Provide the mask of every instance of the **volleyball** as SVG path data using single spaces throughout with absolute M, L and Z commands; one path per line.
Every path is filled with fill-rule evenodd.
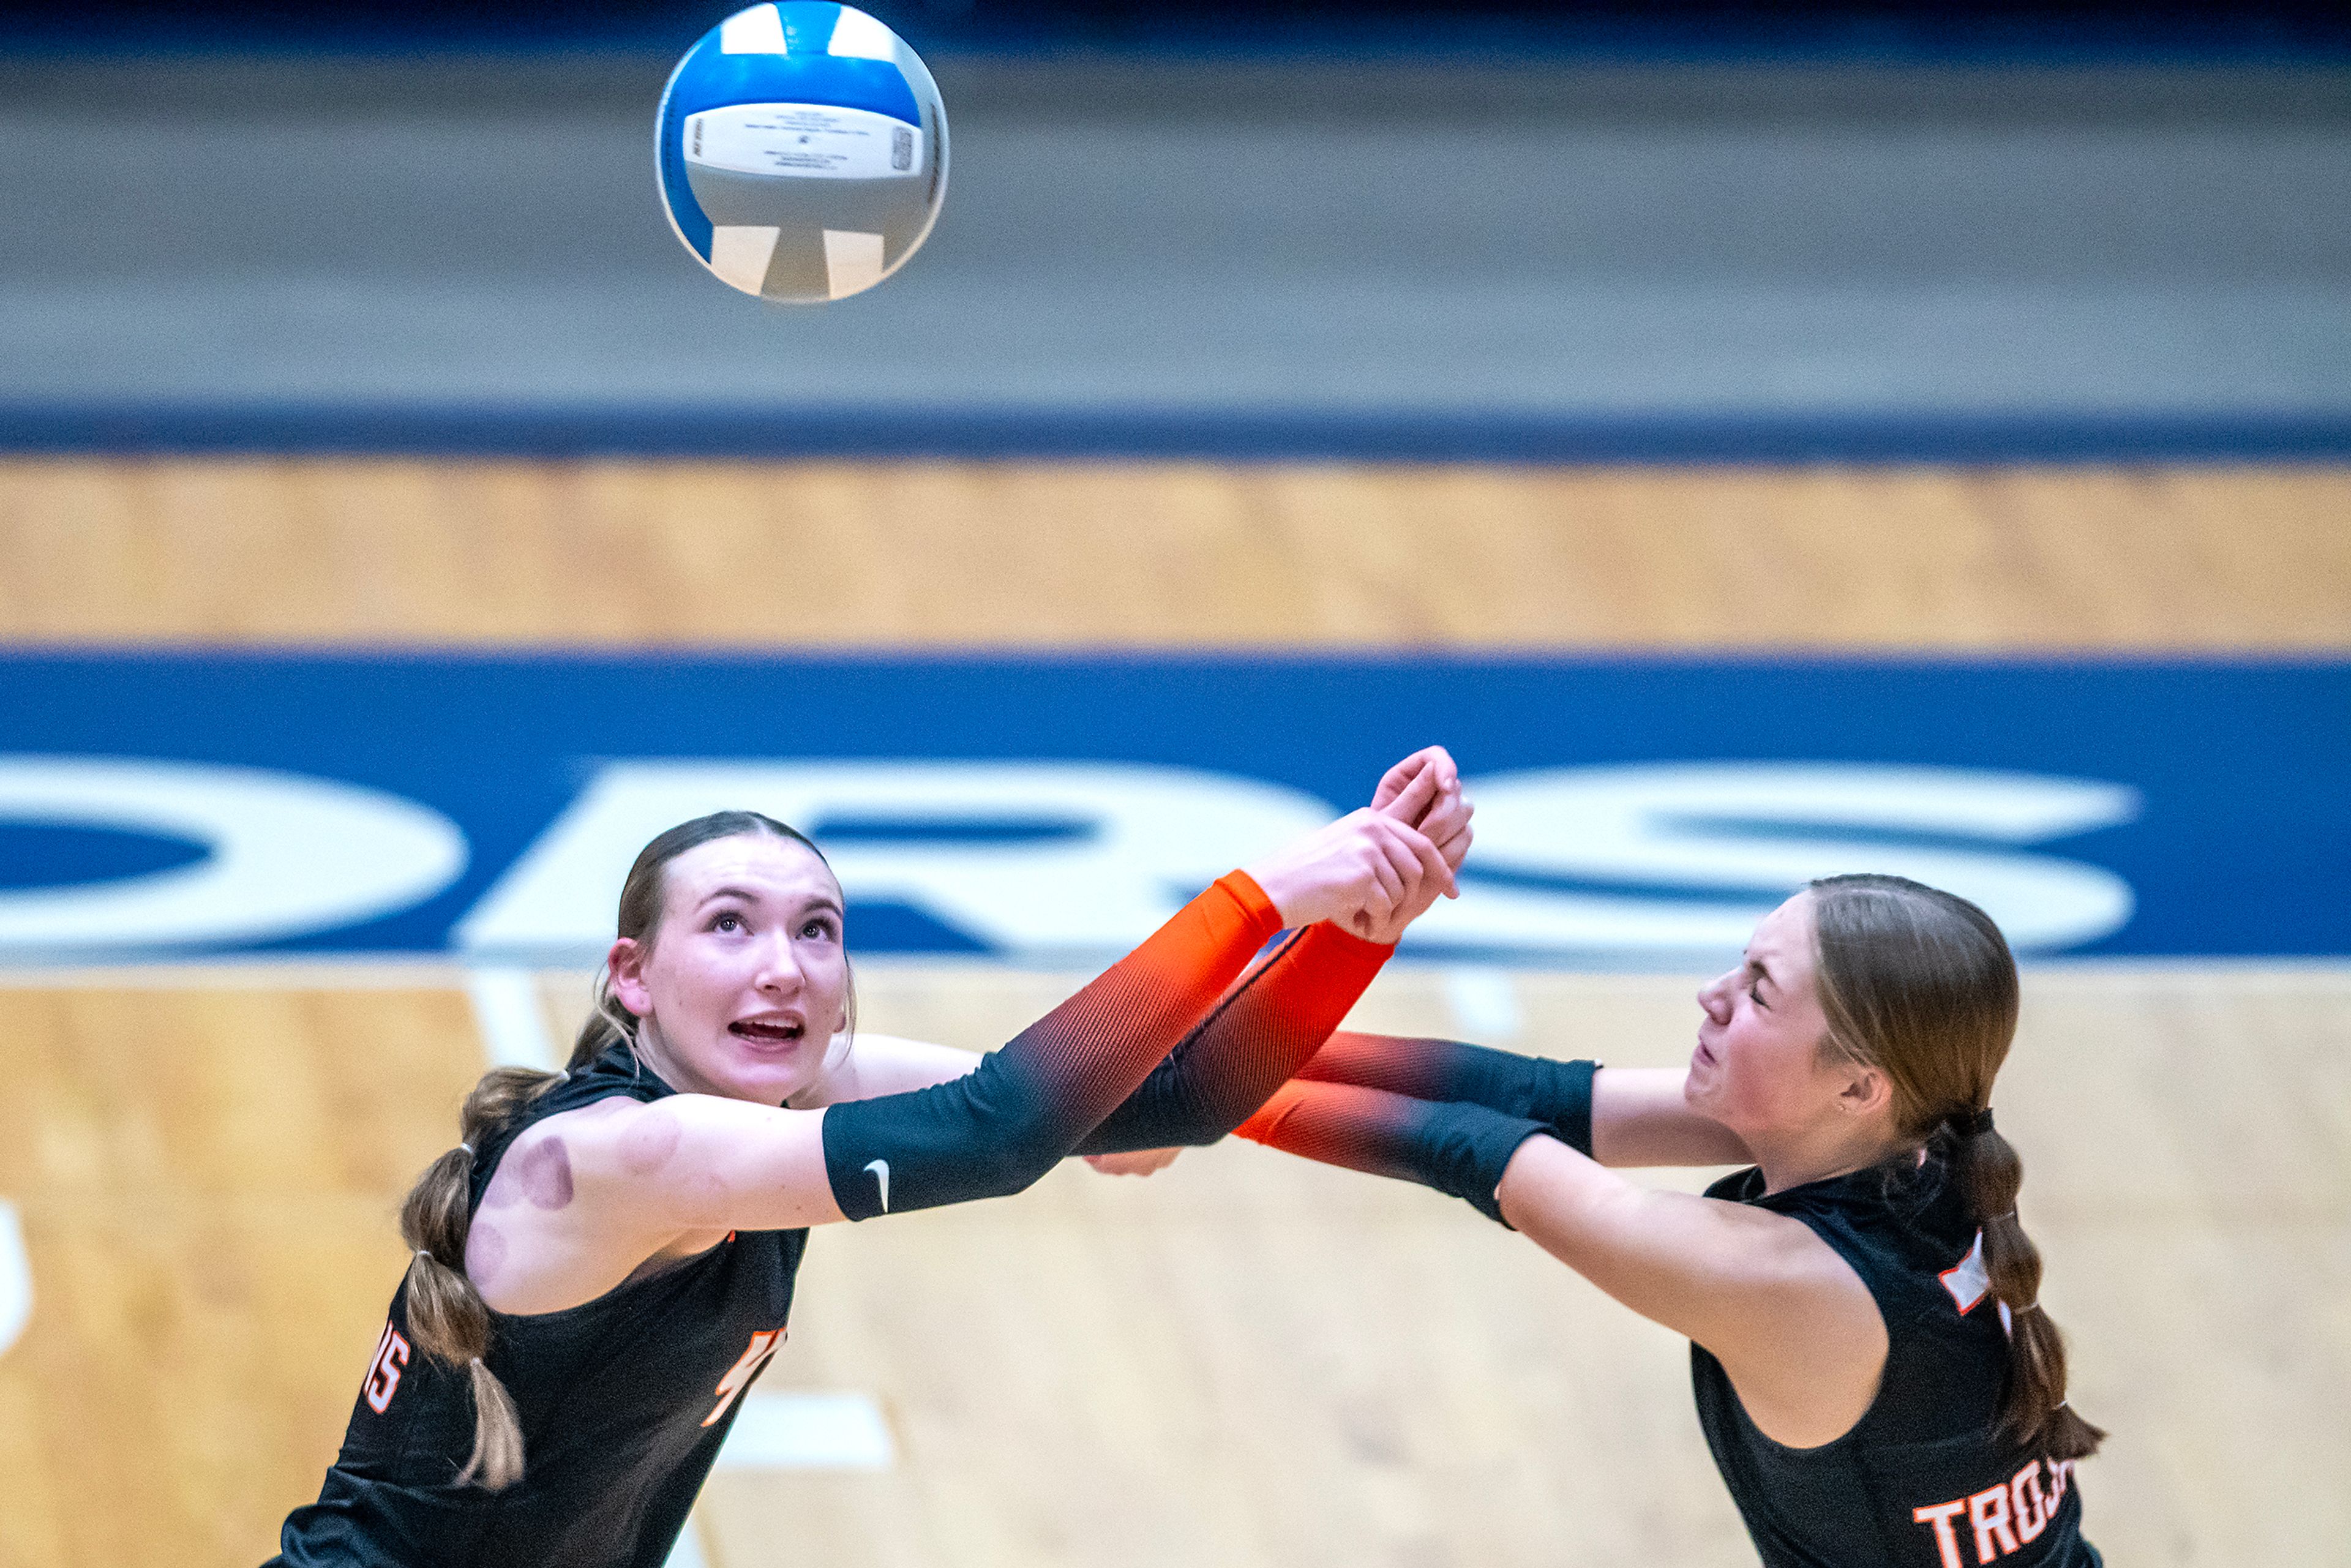
M 664 93 L 657 120 L 657 172 L 663 204 L 679 240 L 712 274 L 737 289 L 775 301 L 810 303 L 841 298 L 870 288 L 904 265 L 927 237 L 942 204 L 947 170 L 947 123 L 937 87 L 916 53 L 886 25 L 852 6 L 827 3 L 759 4 L 734 14 L 704 36 L 675 67 Z

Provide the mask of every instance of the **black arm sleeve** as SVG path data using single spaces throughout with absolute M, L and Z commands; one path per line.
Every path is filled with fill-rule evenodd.
M 1550 1132 L 1546 1124 L 1470 1103 L 1425 1101 L 1385 1091 L 1335 1083 L 1292 1081 L 1238 1128 L 1242 1136 L 1320 1162 L 1419 1183 L 1468 1202 L 1491 1219 L 1505 1225 L 1496 1191 L 1513 1154 L 1527 1138 Z
M 1592 1152 L 1593 1083 L 1599 1063 L 1590 1061 L 1555 1061 L 1443 1040 L 1345 1033 L 1334 1035 L 1295 1075 L 1301 1081 L 1345 1084 L 1381 1090 L 1423 1101 L 1463 1103 L 1539 1123 L 1554 1136 L 1588 1157 Z
M 852 1219 L 1018 1192 L 1037 1179 L 1136 1088 L 1173 1045 L 1194 1028 L 1280 924 L 1271 904 L 1249 878 L 1238 872 L 1219 880 L 1132 953 L 963 1078 L 915 1092 L 831 1105 L 823 1113 L 822 1135 L 829 1180 L 838 1207 Z

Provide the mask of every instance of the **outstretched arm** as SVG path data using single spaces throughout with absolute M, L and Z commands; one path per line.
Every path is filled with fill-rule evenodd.
M 1404 909 L 1373 943 L 1353 942 L 1324 927 L 1294 938 L 1250 975 L 1080 1148 L 1101 1170 L 1145 1175 L 1165 1166 L 1177 1145 L 1208 1144 L 1228 1133 L 1279 1087 L 1284 1068 L 1303 1081 L 1357 1085 L 1435 1102 L 1466 1102 L 1542 1124 L 1568 1145 L 1614 1166 L 1744 1164 L 1749 1154 L 1734 1134 L 1682 1103 L 1682 1073 L 1658 1070 L 1604 1070 L 1592 1061 L 1559 1061 L 1438 1039 L 1332 1033 L 1389 956 L 1405 926 L 1434 900 L 1426 886 L 1419 907 Z M 1382 780 L 1373 808 L 1415 824 L 1436 844 L 1449 868 L 1458 871 L 1470 845 L 1470 810 L 1449 753 L 1431 747 L 1396 765 Z
M 1420 1100 L 1408 1095 L 1353 1085 L 1294 1081 L 1282 1086 L 1236 1130 L 1239 1136 L 1314 1160 L 1396 1179 L 1411 1180 L 1469 1202 L 1492 1219 L 1502 1220 L 1496 1190 L 1519 1145 L 1548 1131 L 1542 1123 L 1469 1104 Z
M 1301 1081 L 1372 1088 L 1430 1102 L 1462 1102 L 1539 1123 L 1567 1145 L 1611 1167 L 1745 1164 L 1752 1157 L 1734 1133 L 1687 1107 L 1683 1099 L 1684 1071 L 1604 1068 L 1590 1061 L 1556 1061 L 1444 1040 L 1344 1033 L 1336 1035 L 1298 1071 Z
M 856 1218 L 1018 1191 L 1056 1161 L 1139 1083 L 1171 1046 L 1191 1029 L 1282 922 L 1252 879 L 1238 874 L 1222 879 L 1151 939 L 962 1079 L 915 1092 L 831 1105 L 824 1113 L 823 1143 L 829 1186 L 844 1216 Z
M 1268 938 L 1285 925 L 1331 918 L 1383 921 L 1418 897 L 1421 881 L 1444 870 L 1433 846 L 1408 826 L 1360 811 L 1211 886 L 1134 951 L 966 1076 L 929 1088 L 799 1112 L 698 1094 L 552 1117 L 521 1139 L 508 1158 L 530 1158 L 537 1143 L 566 1140 L 562 1205 L 599 1218 L 580 1240 L 640 1260 L 684 1232 L 788 1228 L 1009 1193 L 1030 1183 L 1134 1089 L 1169 1048 L 1198 1021 Z
M 1458 768 L 1443 747 L 1429 747 L 1395 765 L 1382 779 L 1371 810 L 1417 829 L 1443 860 L 1442 873 L 1425 879 L 1416 898 L 1398 905 L 1385 923 L 1359 936 L 1323 923 L 1294 936 L 1244 979 L 1136 1090 L 1081 1143 L 1077 1151 L 1094 1157 L 1213 1143 L 1230 1132 L 1307 1061 L 1341 1022 L 1382 967 L 1407 925 L 1454 886 L 1450 874 L 1470 847 L 1472 807 L 1461 795 Z M 1154 1170 L 1166 1162 L 1161 1158 L 1142 1163 Z
M 1017 1191 L 1047 1168 L 1199 1017 L 1282 921 L 1278 907 L 1253 877 L 1236 872 L 1209 887 L 1134 952 L 963 1078 L 914 1092 L 800 1111 L 708 1094 L 674 1094 L 644 1103 L 620 1096 L 543 1120 L 522 1134 L 501 1159 L 467 1235 L 465 1270 L 488 1304 L 504 1312 L 548 1312 L 593 1299 L 665 1250 L 699 1251 L 727 1231 L 784 1229 Z
M 1294 934 L 1240 980 L 1123 1102 L 1079 1145 L 1078 1151 L 1113 1169 L 1160 1168 L 1181 1145 L 1209 1144 L 1228 1134 L 1301 1065 L 1336 1028 L 1394 951 L 1394 940 L 1441 894 L 1455 891 L 1450 875 L 1470 846 L 1472 808 L 1461 794 L 1458 768 L 1444 748 L 1432 747 L 1402 760 L 1382 777 L 1371 810 L 1415 829 L 1433 846 L 1443 866 L 1428 868 L 1415 895 L 1360 936 L 1325 921 Z M 984 1059 L 953 1049 L 883 1036 L 861 1035 L 839 1069 L 806 1103 L 834 1104 L 964 1078 Z
M 1301 1082 L 1377 1090 L 1423 1102 L 1470 1103 L 1540 1125 L 1573 1147 L 1590 1153 L 1593 1142 L 1595 1063 L 1588 1061 L 1559 1061 L 1438 1039 L 1345 1033 L 1334 1035 L 1298 1072 Z

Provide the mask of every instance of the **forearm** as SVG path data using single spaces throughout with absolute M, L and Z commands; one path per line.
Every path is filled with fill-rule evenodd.
M 1081 1143 L 1076 1153 L 1102 1154 L 1213 1143 L 1231 1132 L 1318 1052 L 1393 953 L 1393 947 L 1366 942 L 1327 924 L 1319 924 L 1295 936 L 1241 981 L 1144 1082 Z
M 1297 1072 L 1299 1080 L 1374 1089 L 1424 1102 L 1465 1103 L 1541 1124 L 1552 1135 L 1582 1153 L 1593 1152 L 1595 1063 L 1588 1061 L 1560 1061 L 1437 1039 L 1335 1033 Z
M 1734 1133 L 1687 1106 L 1682 1092 L 1687 1073 L 1679 1070 L 1603 1069 L 1595 1062 L 1554 1061 L 1442 1040 L 1340 1033 L 1300 1071 L 1301 1079 L 1382 1089 L 1424 1100 L 1465 1102 L 1545 1123 L 1560 1141 L 1611 1167 L 1703 1166 L 1749 1163 L 1752 1157 Z
M 1543 1124 L 1469 1103 L 1426 1101 L 1378 1089 L 1292 1080 L 1238 1129 L 1240 1136 L 1327 1164 L 1418 1183 L 1469 1202 L 1490 1218 L 1503 1221 L 1496 1192 L 1519 1145 L 1550 1130 Z
M 842 1212 L 852 1218 L 1008 1194 L 1030 1184 L 1134 1091 L 1172 1046 L 1196 1024 L 1281 924 L 1273 905 L 1249 877 L 1236 872 L 1209 887 L 1138 948 L 961 1079 L 913 1092 L 833 1105 L 824 1112 L 823 1140 L 829 1181 Z

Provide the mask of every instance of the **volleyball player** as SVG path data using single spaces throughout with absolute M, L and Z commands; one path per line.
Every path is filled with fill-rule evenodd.
M 1704 988 L 1696 1049 L 1687 1071 L 1624 1071 L 1440 1042 L 1340 1034 L 1240 1129 L 1241 1134 L 1315 1159 L 1421 1182 L 1462 1197 L 1529 1238 L 1631 1309 L 1689 1337 L 1698 1414 L 1713 1456 L 1766 1567 L 2094 1568 L 2100 1557 L 2084 1540 L 2074 1469 L 2104 1437 L 2068 1406 L 2064 1342 L 2038 1299 L 2043 1264 L 2016 1215 L 2022 1163 L 1992 1122 L 1991 1089 L 2016 1028 L 2020 986 L 2011 955 L 1993 921 L 1966 900 L 1897 877 L 1837 876 L 1813 883 L 1761 922 L 1740 967 Z M 1607 1167 L 1746 1163 L 1697 1197 L 1635 1186 Z M 1243 1004 L 1279 1009 L 1282 998 L 1269 988 Z
M 429 1166 L 403 1207 L 402 1230 L 414 1252 L 319 1500 L 288 1516 L 275 1564 L 423 1568 L 656 1568 L 664 1562 L 747 1387 L 782 1343 L 807 1227 L 1018 1192 L 1091 1135 L 1092 1149 L 1207 1140 L 1228 1129 L 1290 1075 L 1328 1035 L 1402 926 L 1451 885 L 1469 830 L 1451 758 L 1432 751 L 1399 764 L 1366 809 L 1213 884 L 1138 948 L 1000 1051 L 985 1056 L 854 1035 L 841 888 L 812 842 L 756 813 L 727 811 L 680 825 L 648 843 L 628 875 L 598 1004 L 563 1074 L 493 1070 L 465 1103 L 462 1142 Z M 1239 1008 L 1254 982 L 1220 996 L 1283 927 L 1308 927 L 1255 976 L 1283 982 L 1281 1007 Z M 1313 1000 L 1343 990 L 1337 1012 Z

